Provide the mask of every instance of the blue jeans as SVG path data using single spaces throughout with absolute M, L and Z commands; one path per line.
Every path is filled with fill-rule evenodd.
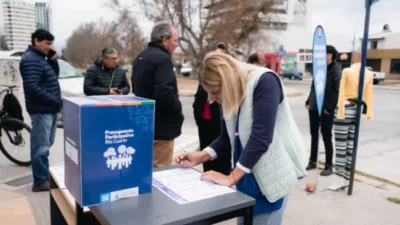
M 266 213 L 255 215 L 253 217 L 253 225 L 280 225 L 282 221 L 284 212 L 287 204 L 287 200 L 288 196 L 284 197 L 284 199 L 283 204 L 280 210 L 274 211 L 270 213 Z M 243 222 L 243 217 L 239 217 L 237 220 L 237 225 L 243 225 L 244 221 Z
M 32 129 L 30 142 L 31 148 L 31 160 L 33 177 L 35 186 L 44 184 L 45 182 L 49 180 L 49 175 L 48 171 L 49 165 L 49 159 L 48 161 L 49 151 L 50 147 L 54 144 L 55 139 L 56 125 L 57 114 L 32 114 L 30 115 L 32 122 Z

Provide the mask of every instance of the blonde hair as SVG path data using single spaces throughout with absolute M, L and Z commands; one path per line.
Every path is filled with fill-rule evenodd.
M 256 68 L 256 67 L 246 64 L 244 64 L 229 55 L 221 53 L 210 53 L 204 58 L 202 71 L 200 74 L 201 85 L 208 87 L 217 87 L 221 88 L 221 95 L 223 102 L 223 117 L 228 118 L 238 111 L 245 97 L 246 87 L 246 79 L 250 71 Z

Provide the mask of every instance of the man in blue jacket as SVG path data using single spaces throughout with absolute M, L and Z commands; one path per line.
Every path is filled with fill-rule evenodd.
M 26 108 L 32 120 L 32 128 L 30 146 L 31 144 L 31 154 L 32 170 L 34 182 L 32 189 L 33 192 L 48 191 L 50 186 L 48 179 L 49 175 L 48 172 L 49 164 L 48 159 L 50 147 L 53 145 L 55 138 L 57 113 L 61 110 L 62 104 L 59 81 L 58 82 L 59 70 L 59 66 L 56 57 L 56 53 L 53 46 L 54 36 L 46 30 L 38 29 L 32 34 L 31 39 L 32 45 L 30 45 L 21 58 L 20 69 L 23 81 Z

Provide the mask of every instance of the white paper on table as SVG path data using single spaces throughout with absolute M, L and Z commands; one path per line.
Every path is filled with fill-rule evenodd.
M 193 169 L 190 168 L 186 169 L 178 168 L 169 170 L 154 172 L 153 175 L 153 185 L 168 196 L 180 204 L 185 204 L 221 195 L 235 192 L 236 190 L 228 187 L 219 185 L 212 182 L 204 181 L 200 180 L 201 173 Z

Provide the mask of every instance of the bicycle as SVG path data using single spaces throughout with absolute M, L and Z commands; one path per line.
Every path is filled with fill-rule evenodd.
M 26 147 L 30 151 L 30 141 L 31 127 L 22 121 L 18 119 L 10 117 L 7 112 L 1 109 L 0 114 L 0 149 L 7 159 L 16 164 L 20 166 L 31 166 L 30 153 L 26 155 Z M 5 89 L 0 92 L 0 96 L 4 93 L 11 94 L 16 87 L 15 85 L 13 86 L 9 86 Z M 22 154 L 18 156 L 18 153 L 22 153 L 15 150 L 7 151 L 6 148 L 9 149 L 16 146 L 24 148 Z M 29 144 L 27 147 L 26 144 Z M 28 155 L 28 157 L 25 156 Z

